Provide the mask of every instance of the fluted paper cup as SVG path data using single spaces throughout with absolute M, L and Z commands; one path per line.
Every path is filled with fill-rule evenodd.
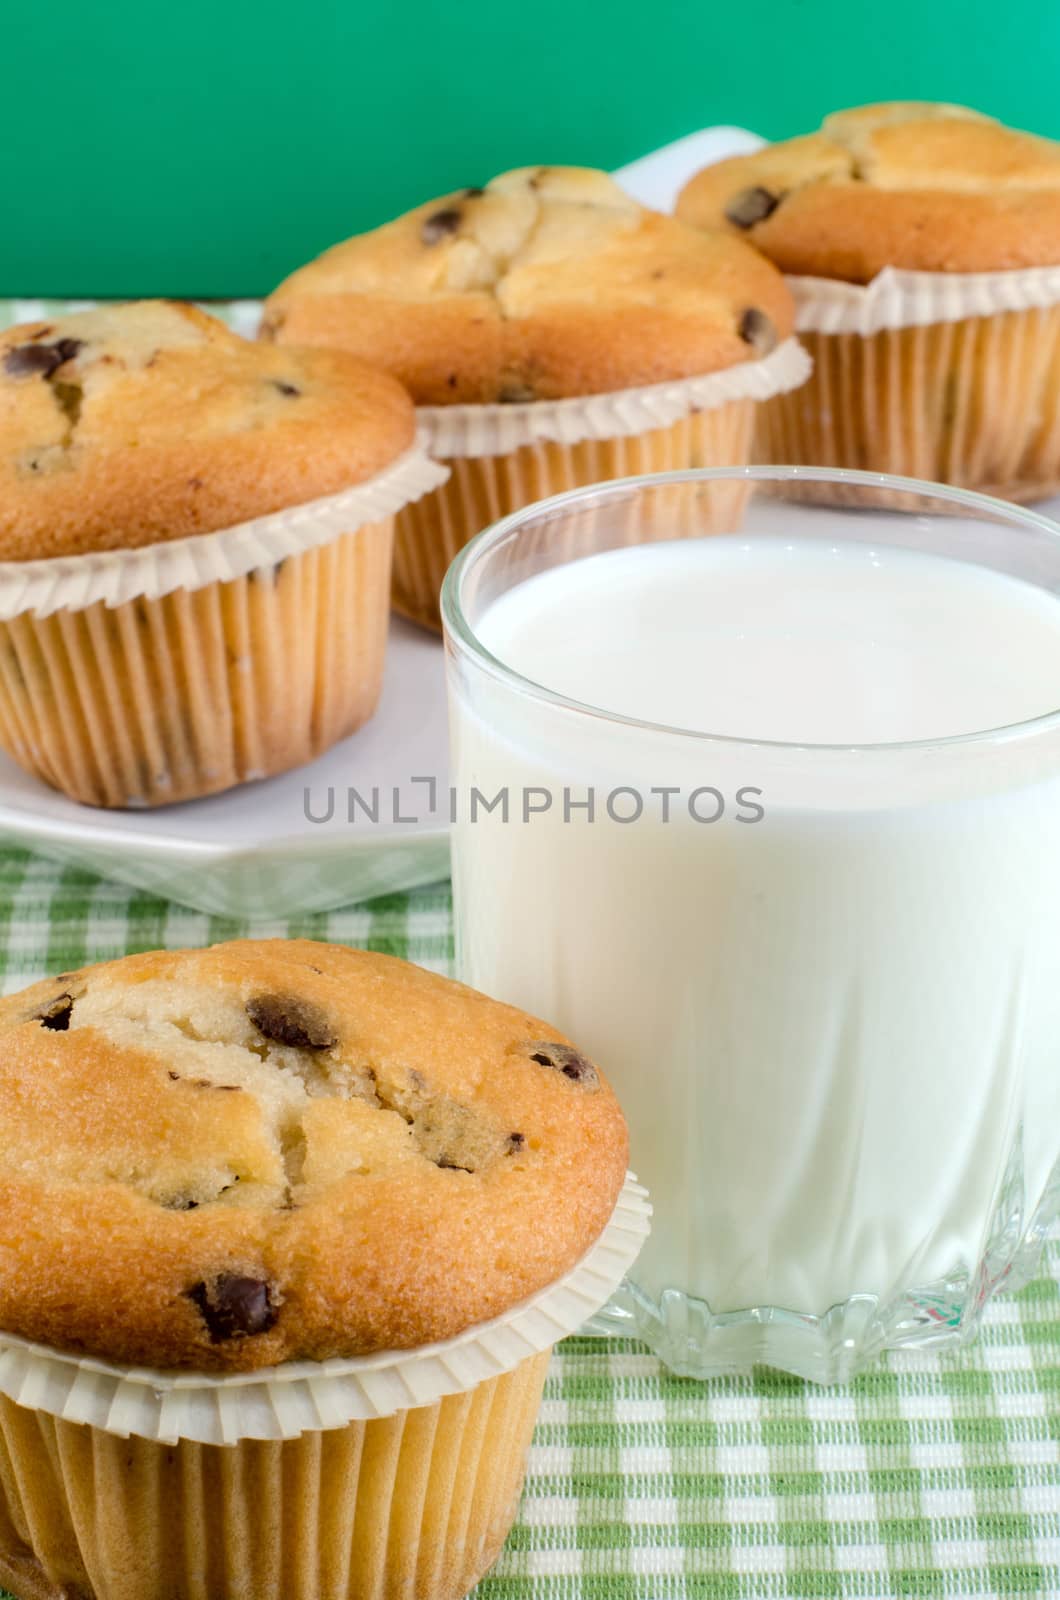
M 417 446 L 383 472 L 350 490 L 213 533 L 127 550 L 0 564 L 0 745 L 27 770 L 81 803 L 110 807 L 146 807 L 203 796 L 310 761 L 370 718 L 379 698 L 384 664 L 394 516 L 409 501 L 437 486 L 446 473 Z
M 552 1345 L 596 1313 L 622 1281 L 646 1236 L 650 1211 L 645 1192 L 629 1175 L 608 1226 L 580 1262 L 560 1280 L 491 1321 L 435 1346 L 346 1360 L 303 1362 L 224 1378 L 130 1368 L 64 1354 L 0 1333 L 0 1581 L 22 1600 L 413 1600 L 459 1600 L 494 1561 L 513 1521 Z
M 1060 491 L 1060 267 L 977 274 L 925 273 L 887 269 L 867 286 L 806 277 L 787 279 L 796 299 L 798 332 L 815 362 L 812 377 L 799 391 L 775 396 L 759 409 L 754 456 L 761 461 L 853 468 L 939 481 L 1026 503 Z
M 448 481 L 398 514 L 394 550 L 393 607 L 426 627 L 440 628 L 439 595 L 445 572 L 458 551 L 482 529 L 523 506 L 574 487 L 622 477 L 683 468 L 746 464 L 749 459 L 755 409 L 762 400 L 805 382 L 810 369 L 806 355 L 795 340 L 788 340 L 766 358 L 695 378 L 579 398 L 531 403 L 424 407 L 417 412 L 433 455 L 449 467 Z

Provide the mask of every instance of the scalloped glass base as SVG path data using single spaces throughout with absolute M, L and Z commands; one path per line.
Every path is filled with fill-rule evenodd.
M 754 1365 L 765 1365 L 820 1384 L 844 1383 L 873 1364 L 886 1350 L 951 1347 L 969 1342 L 977 1333 L 985 1305 L 995 1294 L 1019 1289 L 1035 1275 L 1047 1234 L 1060 1217 L 1060 1161 L 1054 1169 L 1041 1200 L 1027 1221 L 1021 1156 L 1022 1142 L 1018 1137 L 998 1197 L 985 1252 L 976 1270 L 958 1268 L 939 1281 L 898 1294 L 886 1302 L 872 1294 L 855 1294 L 818 1316 L 770 1306 L 715 1313 L 707 1303 L 676 1289 L 666 1289 L 656 1300 L 627 1279 L 586 1330 L 606 1335 L 640 1338 L 675 1374 L 697 1378 L 749 1372 Z

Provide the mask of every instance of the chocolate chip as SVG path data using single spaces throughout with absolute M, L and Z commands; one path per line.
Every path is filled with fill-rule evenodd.
M 275 389 L 284 396 L 295 397 L 300 396 L 302 392 L 300 388 L 294 384 L 284 380 L 271 380 Z
M 752 307 L 743 312 L 738 327 L 739 336 L 760 354 L 765 355 L 774 349 L 778 342 L 777 331 L 771 319 L 758 308 Z
M 199 1310 L 212 1342 L 217 1343 L 243 1336 L 264 1333 L 274 1326 L 279 1313 L 271 1298 L 270 1286 L 266 1281 L 243 1275 L 222 1273 L 210 1282 L 200 1282 L 185 1292 Z
M 430 215 L 424 221 L 421 227 L 421 239 L 426 246 L 433 246 L 458 231 L 462 218 L 462 212 L 457 207 L 448 207 Z
M 497 1156 L 499 1140 L 497 1131 L 465 1106 L 444 1096 L 438 1096 L 415 1108 L 411 1117 L 394 1106 L 411 1123 L 414 1141 L 421 1155 L 441 1169 L 474 1173 L 490 1163 Z
M 203 1078 L 186 1078 L 181 1074 L 168 1069 L 167 1075 L 170 1080 L 176 1082 L 184 1082 L 193 1087 L 212 1089 L 225 1092 L 241 1092 L 241 1085 L 216 1084 L 211 1080 Z
M 51 383 L 51 391 L 56 402 L 66 419 L 70 430 L 75 429 L 80 419 L 83 396 L 82 386 L 77 383 L 65 383 L 56 378 Z
M 252 998 L 246 1005 L 246 1011 L 253 1025 L 268 1039 L 276 1043 L 294 1048 L 321 1050 L 330 1048 L 336 1044 L 337 1036 L 319 1007 L 296 996 L 288 995 L 265 995 Z
M 475 199 L 481 197 L 485 192 L 483 188 L 479 186 L 472 186 L 465 189 L 464 194 L 464 198 L 469 199 Z
M 184 1196 L 175 1196 L 162 1199 L 159 1203 L 162 1208 L 178 1212 L 187 1212 L 198 1208 L 199 1202 Z
M 448 375 L 446 381 L 449 388 L 454 389 L 458 386 L 458 379 L 457 374 L 453 373 Z
M 595 1066 L 577 1050 L 565 1044 L 548 1042 L 534 1042 L 525 1047 L 530 1059 L 536 1063 L 560 1072 L 571 1081 L 593 1087 L 598 1085 L 599 1079 Z
M 47 1004 L 36 1016 L 44 1028 L 55 1031 L 68 1031 L 72 1013 L 73 999 L 69 993 L 62 993 Z
M 498 398 L 501 403 L 528 403 L 534 401 L 537 397 L 533 388 L 523 381 L 513 379 L 503 382 Z
M 11 376 L 50 375 L 61 363 L 52 347 L 44 345 L 25 344 L 9 351 L 4 357 L 4 368 Z
M 4 368 L 10 375 L 19 377 L 36 375 L 48 378 L 67 361 L 73 359 L 83 346 L 83 341 L 69 338 L 63 338 L 51 344 L 26 343 L 9 350 L 4 357 Z
M 761 186 L 753 186 L 739 192 L 729 202 L 724 211 L 725 218 L 734 225 L 743 229 L 749 229 L 772 214 L 780 203 L 782 197 Z
M 524 1151 L 526 1143 L 525 1136 L 520 1132 L 513 1132 L 508 1135 L 506 1143 L 506 1154 L 512 1154 Z

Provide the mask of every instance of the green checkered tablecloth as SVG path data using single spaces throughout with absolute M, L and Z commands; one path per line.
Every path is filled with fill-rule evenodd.
M 979 1346 L 957 1357 L 895 1356 L 848 1388 L 821 1390 L 773 1373 L 703 1384 L 671 1377 L 635 1342 L 570 1338 L 556 1352 L 531 1458 L 521 1513 L 500 1562 L 476 1592 L 476 1600 L 741 1600 L 745 1597 L 1060 1596 L 1060 1245 L 1048 1252 L 1045 1276 L 1018 1296 L 993 1304 Z M 22 853 L 0 853 L 0 966 L 7 991 L 52 972 L 146 948 L 200 944 L 229 937 L 295 934 L 363 945 L 447 972 L 452 958 L 450 900 L 445 886 L 289 922 L 249 923 L 197 913 Z

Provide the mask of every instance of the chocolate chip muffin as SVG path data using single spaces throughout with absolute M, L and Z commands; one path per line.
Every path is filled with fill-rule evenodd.
M 634 201 L 601 171 L 548 167 L 522 169 L 427 203 L 373 232 L 340 243 L 286 280 L 266 302 L 264 334 L 285 344 L 325 344 L 351 351 L 398 376 L 419 404 L 518 403 L 592 394 L 702 374 L 764 355 L 791 332 L 792 310 L 782 279 L 758 256 L 722 232 L 707 237 Z
M 601 171 L 536 166 L 503 174 L 484 185 L 441 197 L 370 233 L 348 240 L 293 274 L 267 301 L 262 336 L 278 343 L 328 345 L 350 351 L 394 373 L 410 390 L 440 454 L 454 467 L 450 486 L 398 521 L 394 603 L 418 620 L 437 625 L 437 593 L 444 570 L 460 545 L 495 517 L 558 489 L 637 471 L 744 460 L 754 396 L 805 376 L 803 366 L 773 359 L 768 383 L 759 368 L 792 333 L 792 303 L 779 273 L 743 241 L 721 231 L 709 236 L 637 204 Z M 630 391 L 753 368 L 755 376 L 670 396 L 668 410 L 628 396 Z M 611 399 L 592 407 L 587 396 Z
M 819 131 L 707 167 L 688 183 L 678 200 L 677 215 L 688 224 L 746 239 L 786 273 L 796 298 L 799 330 L 815 360 L 814 378 L 796 395 L 778 397 L 763 408 L 758 450 L 763 459 L 886 470 L 983 489 L 1027 501 L 1060 488 L 1060 145 L 959 106 L 900 102 L 841 111 L 826 118 Z
M 228 1371 L 431 1343 L 494 1316 L 558 1277 L 584 1253 L 610 1217 L 627 1165 L 623 1115 L 599 1070 L 547 1024 L 396 959 L 309 941 L 244 941 L 184 952 L 137 955 L 50 979 L 0 1001 L 0 1140 L 0 1327 L 49 1345 L 152 1366 Z
M 626 1159 L 626 1124 L 601 1071 L 549 1025 L 398 960 L 313 941 L 240 941 L 204 950 L 147 953 L 57 976 L 0 1001 L 0 1583 L 26 1600 L 322 1600 L 459 1600 L 495 1559 L 513 1521 L 552 1344 L 607 1298 L 644 1233 L 615 1219 Z
M 398 382 L 341 352 L 273 348 L 241 338 L 191 305 L 145 301 L 10 328 L 0 336 L 0 744 L 24 766 L 78 801 L 111 806 L 151 805 L 203 795 L 307 761 L 361 724 L 373 712 L 381 683 L 394 509 L 438 476 L 416 447 L 414 409 Z
M 1055 265 L 1060 261 L 1060 143 L 1008 128 L 975 110 L 944 104 L 900 102 L 839 111 L 826 118 L 819 131 L 721 162 L 693 176 L 678 199 L 677 215 L 696 228 L 726 230 L 751 242 L 785 272 L 866 284 L 887 266 L 923 271 L 969 273 Z
M 18 325 L 0 333 L 0 562 L 136 547 L 212 531 L 348 489 L 382 471 L 414 443 L 414 416 L 407 397 L 395 381 L 342 353 L 320 350 L 280 350 L 242 339 L 194 306 L 167 302 L 142 302 L 87 311 L 47 322 Z

